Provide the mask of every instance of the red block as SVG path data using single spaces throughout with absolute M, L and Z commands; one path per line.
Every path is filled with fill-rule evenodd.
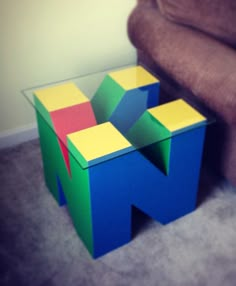
M 70 174 L 69 154 L 67 147 L 67 135 L 74 132 L 91 127 L 97 124 L 92 107 L 89 101 L 84 103 L 80 104 L 50 112 L 50 114 L 54 127 L 55 132 L 58 137 L 58 141 L 69 173 Z

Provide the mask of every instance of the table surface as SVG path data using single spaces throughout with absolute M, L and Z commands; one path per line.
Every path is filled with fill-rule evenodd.
M 95 161 L 97 160 L 91 161 L 90 166 L 81 164 L 81 162 L 78 158 L 74 151 L 67 148 L 70 154 L 75 158 L 82 168 L 86 168 L 93 165 L 97 164 L 115 157 L 122 156 L 127 153 L 136 151 L 136 150 L 144 148 L 151 145 L 160 143 L 161 145 L 164 141 L 169 140 L 175 136 L 178 136 L 185 132 L 188 132 L 194 129 L 213 123 L 216 119 L 203 106 L 203 105 L 198 102 L 194 101 L 190 104 L 194 106 L 194 110 L 188 103 L 192 113 L 192 111 L 197 113 L 196 114 L 200 119 L 203 114 L 202 120 L 199 120 L 199 122 L 190 124 L 187 128 L 180 128 L 177 132 L 169 130 L 171 132 L 165 132 L 160 135 L 156 135 L 152 136 L 148 135 L 145 130 L 140 130 L 139 137 L 141 138 L 135 138 L 132 142 L 129 132 L 126 134 L 122 134 L 125 140 L 126 140 L 130 143 L 130 147 L 123 150 L 123 152 L 114 152 L 114 156 L 106 156 L 101 160 Z M 39 85 L 41 86 L 36 86 L 22 90 L 22 93 L 29 103 L 36 109 L 34 98 L 34 94 L 36 90 L 39 90 L 52 87 L 63 84 L 69 83 L 73 83 L 81 90 L 84 95 L 91 100 L 106 75 L 114 71 L 124 70 L 125 69 L 131 67 L 130 65 L 128 66 L 124 66 L 89 74 L 66 79 L 55 82 Z M 183 102 L 181 100 L 169 106 L 170 111 L 177 110 L 179 105 L 181 110 L 183 106 Z M 176 112 L 172 112 L 171 120 L 173 124 L 175 120 L 175 116 L 180 116 L 181 118 L 181 111 L 179 115 L 175 115 Z M 190 110 L 185 110 L 185 105 L 182 113 L 188 112 Z M 47 118 L 41 114 L 41 115 L 47 123 Z M 96 142 L 91 142 L 94 144 L 94 148 L 96 148 Z M 153 110 L 152 115 L 155 116 L 155 110 Z M 53 132 L 57 135 L 52 127 Z M 142 128 L 142 123 L 139 127 Z M 163 105 L 157 105 L 160 107 Z M 161 107 L 160 110 L 159 115 L 161 112 Z M 48 123 L 49 127 L 51 125 Z

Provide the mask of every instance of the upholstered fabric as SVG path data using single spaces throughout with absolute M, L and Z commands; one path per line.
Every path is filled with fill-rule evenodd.
M 167 18 L 175 22 L 183 24 L 188 25 L 201 30 L 210 34 L 215 37 L 220 39 L 236 47 L 236 1 L 234 0 L 168 0 L 156 0 L 159 6 L 161 13 Z
M 235 83 L 236 75 L 236 55 L 234 50 L 209 37 L 202 33 L 175 24 L 162 17 L 158 10 L 147 7 L 138 7 L 133 13 L 129 20 L 129 32 L 130 38 L 136 47 L 148 53 L 168 74 L 203 100 L 208 105 L 218 113 L 225 121 L 236 123 L 236 87 Z
M 155 6 L 156 8 L 157 4 L 156 0 L 137 0 L 137 3 L 140 5 L 153 6 L 154 7 Z
M 142 3 L 137 5 L 130 16 L 128 24 L 128 31 L 130 39 L 139 52 L 138 57 L 139 63 L 143 63 L 152 71 L 158 75 L 163 74 L 190 92 L 192 96 L 201 101 L 216 114 L 217 120 L 214 130 L 209 141 L 209 150 L 212 154 L 212 158 L 215 159 L 222 174 L 236 186 L 236 82 L 236 50 L 213 37 L 201 31 L 169 21 L 159 10 L 156 4 L 155 8 L 148 0 L 149 4 Z M 182 97 L 181 90 L 179 90 L 177 96 Z

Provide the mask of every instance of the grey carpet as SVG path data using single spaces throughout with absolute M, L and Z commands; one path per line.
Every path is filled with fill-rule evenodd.
M 196 211 L 176 221 L 165 226 L 139 215 L 135 222 L 134 238 L 130 243 L 96 260 L 91 258 L 77 236 L 65 207 L 60 208 L 47 190 L 44 183 L 39 142 L 35 140 L 0 152 L 0 259 L 0 285 L 35 286 L 75 286 L 79 285 L 88 286 L 98 285 L 105 286 L 138 285 L 157 286 L 236 286 L 236 190 L 226 182 L 220 181 L 203 170 L 201 177 L 199 196 L 199 203 Z

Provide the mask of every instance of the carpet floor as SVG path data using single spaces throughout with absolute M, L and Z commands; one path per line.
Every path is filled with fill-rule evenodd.
M 134 237 L 130 243 L 96 260 L 92 259 L 76 234 L 66 207 L 59 207 L 46 188 L 44 181 L 40 149 L 38 139 L 0 152 L 0 286 L 7 286 L 101 286 L 145 286 L 236 286 L 236 190 L 230 184 L 215 177 L 203 168 L 200 183 L 197 209 L 192 213 L 164 226 L 146 217 L 142 213 L 137 213 L 133 228 Z

